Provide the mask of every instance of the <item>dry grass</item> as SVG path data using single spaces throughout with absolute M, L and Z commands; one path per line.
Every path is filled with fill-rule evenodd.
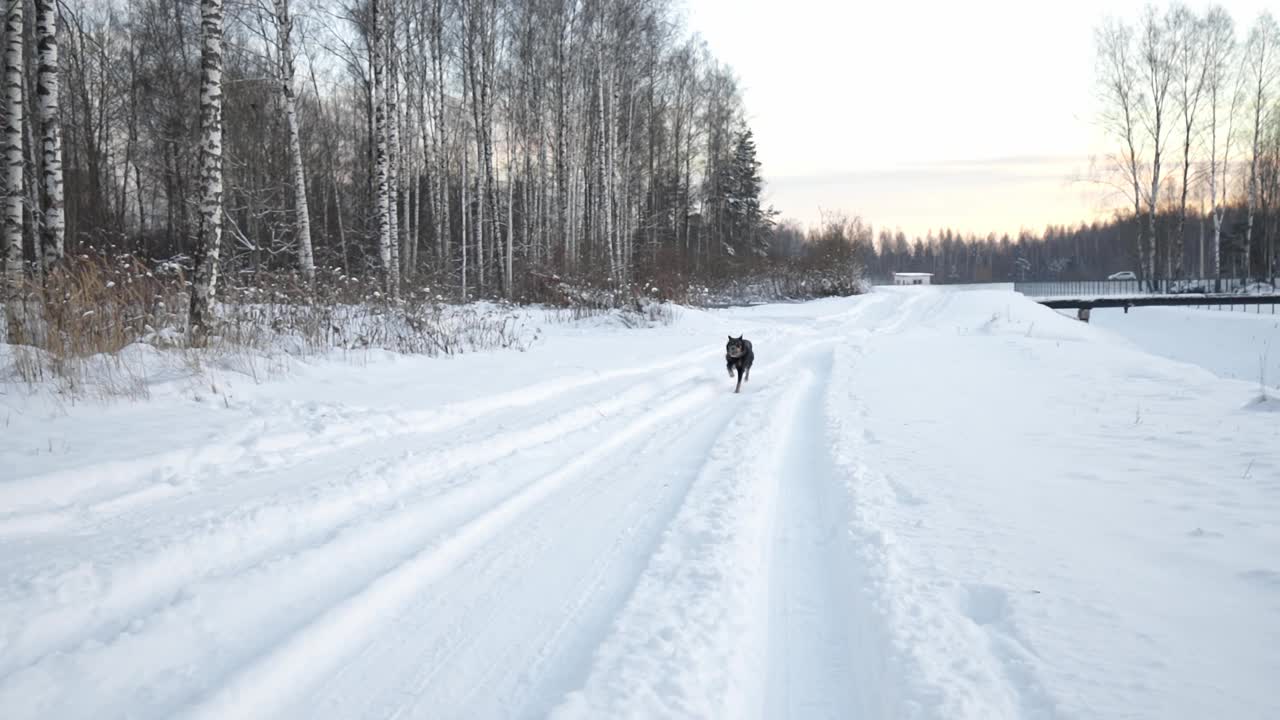
M 546 316 L 549 321 L 562 323 L 571 322 L 575 323 L 593 319 L 614 318 L 624 326 L 634 328 L 673 324 L 676 317 L 674 306 L 669 302 L 664 302 L 661 293 L 656 286 L 649 284 L 618 287 L 600 287 L 580 286 L 561 281 L 557 277 L 555 291 L 543 295 L 544 304 L 548 305 Z
M 30 385 L 50 383 L 63 393 L 78 397 L 93 389 L 103 395 L 146 396 L 145 374 L 136 353 L 125 352 L 133 344 L 162 337 L 164 328 L 173 328 L 184 319 L 184 278 L 179 268 L 153 271 L 132 257 L 109 258 L 85 255 L 69 259 L 40 283 L 28 282 L 19 298 L 7 301 L 5 331 L 12 349 L 14 374 Z
M 0 314 L 10 343 L 1 350 L 0 379 L 51 389 L 72 399 L 87 396 L 144 398 L 157 371 L 172 377 L 206 378 L 210 369 L 231 370 L 260 380 L 286 372 L 295 359 L 338 353 L 356 359 L 371 350 L 431 356 L 497 349 L 525 349 L 536 337 L 512 305 L 452 305 L 426 288 L 406 289 L 398 299 L 386 296 L 376 278 L 349 276 L 335 270 L 321 271 L 312 283 L 288 275 L 234 276 L 221 282 L 216 322 L 202 348 L 191 348 L 186 324 L 190 288 L 183 268 L 175 264 L 149 265 L 134 257 L 85 254 L 72 257 L 42 282 L 30 281 Z M 860 293 L 858 274 L 839 262 L 809 267 L 791 263 L 762 263 L 752 271 L 711 283 L 697 283 L 677 274 L 655 274 L 648 282 L 618 286 L 605 280 L 569 282 L 556 275 L 532 274 L 529 292 L 521 301 L 546 305 L 548 320 L 556 322 L 604 321 L 637 328 L 674 323 L 676 302 L 696 306 Z
M 9 341 L 10 377 L 33 387 L 46 387 L 71 398 L 90 396 L 144 398 L 148 393 L 149 373 L 158 370 L 197 377 L 211 367 L 241 372 L 258 380 L 286 371 L 292 359 L 356 351 L 378 350 L 434 356 L 501 348 L 524 349 L 532 339 L 517 314 L 507 307 L 452 306 L 422 290 L 407 292 L 398 300 L 387 297 L 375 282 L 328 271 L 311 284 L 292 278 L 237 278 L 238 282 L 221 288 L 217 322 L 203 348 L 191 348 L 186 326 L 189 286 L 182 268 L 170 264 L 151 268 L 135 258 L 83 255 L 71 258 L 42 284 L 33 281 L 5 305 L 5 333 Z

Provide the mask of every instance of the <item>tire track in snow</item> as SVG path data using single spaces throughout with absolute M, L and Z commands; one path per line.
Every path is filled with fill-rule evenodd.
M 375 509 L 364 503 L 356 515 L 357 523 L 316 530 L 323 537 L 323 545 L 300 541 L 291 546 L 278 545 L 273 553 L 251 557 L 257 543 L 223 553 L 223 557 L 235 556 L 242 563 L 225 565 L 220 573 L 203 576 L 152 596 L 140 613 L 101 612 L 103 603 L 90 602 L 85 613 L 98 630 L 37 655 L 38 672 L 0 676 L 0 696 L 18 701 L 13 705 L 2 703 L 20 717 L 39 692 L 28 692 L 69 672 L 98 676 L 109 666 L 145 658 L 146 662 L 132 678 L 117 675 L 88 694 L 56 701 L 55 707 L 72 707 L 128 693 L 137 696 L 137 708 L 144 716 L 149 708 L 163 708 L 156 715 L 169 716 L 174 696 L 183 697 L 226 670 L 226 637 L 234 637 L 232 643 L 257 642 L 274 630 L 241 622 L 227 627 L 220 622 L 236 612 L 255 617 L 261 609 L 250 605 L 283 606 L 305 620 L 312 599 L 307 597 L 309 576 L 338 578 L 340 587 L 352 581 L 342 566 L 363 571 L 363 565 L 353 561 L 354 548 L 400 542 L 396 534 L 417 532 L 421 521 L 440 523 L 440 514 L 423 506 L 427 501 L 458 505 L 453 499 L 458 493 L 428 495 L 414 491 L 410 496 L 399 497 Z M 102 582 L 91 570 L 80 576 L 64 578 L 73 595 L 86 591 L 91 595 L 101 594 Z M 757 379 L 773 367 L 782 368 L 808 346 L 802 343 L 789 352 L 758 362 Z M 517 485 L 528 480 L 528 470 L 510 468 L 504 463 L 483 469 L 486 473 L 518 476 Z M 421 461 L 411 457 L 385 465 L 388 469 L 409 472 Z M 316 529 L 296 519 L 279 518 L 293 533 Z M 290 593 L 277 598 L 269 580 L 283 578 Z M 678 398 L 689 386 L 677 383 L 665 397 Z M 750 402 L 760 381 L 747 385 L 742 401 Z M 474 467 L 492 466 L 491 457 L 476 456 Z M 717 384 L 728 402 L 741 402 Z M 47 707 L 34 709 L 29 715 L 48 715 Z M 94 551 L 89 558 L 114 560 Z M 148 578 L 140 575 L 138 587 L 146 587 Z M 163 585 L 163 572 L 150 577 Z M 6 642 L 5 660 L 9 660 L 12 646 Z M 589 426 L 601 425 L 597 412 Z M 292 616 L 275 628 L 291 626 Z M 642 403 L 632 396 L 621 404 Z M 172 637 L 162 637 L 164 628 L 174 631 Z M 56 630 L 64 617 L 50 623 Z M 147 643 L 161 643 L 164 647 L 152 648 Z M 294 570 L 304 563 L 309 570 Z
M 554 496 L 557 503 L 570 501 L 561 492 L 586 480 L 589 469 L 610 460 L 617 450 L 655 433 L 658 428 L 696 411 L 698 404 L 718 396 L 734 403 L 745 396 L 733 396 L 722 383 L 708 382 L 684 392 L 669 393 L 670 403 L 654 403 L 640 411 L 640 418 L 577 457 L 573 462 L 541 478 L 490 512 L 505 512 L 499 522 L 473 521 L 457 534 L 466 536 L 465 549 L 449 553 L 449 562 L 443 564 L 424 553 L 389 572 L 360 594 L 354 607 L 348 600 L 309 625 L 295 630 L 288 640 L 251 666 L 238 670 L 234 680 L 210 697 L 199 713 L 217 716 L 217 707 L 251 707 L 270 716 L 263 696 L 270 694 L 277 708 L 289 705 L 288 695 L 300 696 L 337 668 L 348 663 L 368 642 L 370 636 L 387 627 L 388 615 L 398 615 L 424 587 L 409 592 L 404 584 L 424 581 L 428 588 L 454 574 L 456 566 L 495 541 L 506 525 L 526 516 Z M 760 365 L 769 372 L 789 366 L 816 344 L 826 344 L 826 340 L 800 344 Z M 394 596 L 398 598 L 380 614 L 383 622 L 358 628 L 359 609 L 389 601 Z M 310 648 L 326 647 L 339 638 L 351 643 L 331 654 L 316 655 Z M 280 695 L 271 683 L 299 681 L 290 692 Z M 505 513 L 514 502 L 519 504 L 519 513 Z M 503 547 L 522 548 L 518 540 Z M 450 541 L 446 541 L 445 550 L 458 547 Z M 253 699 L 243 706 L 245 691 Z M 279 672 L 276 676 L 260 675 L 264 672 Z
M 859 323 L 863 328 L 874 334 L 888 335 L 901 333 L 904 328 L 909 328 L 922 317 L 932 315 L 952 301 L 953 294 L 949 292 L 942 292 L 932 288 L 913 288 L 909 289 L 886 289 L 880 292 L 886 297 L 893 298 L 891 302 L 885 304 L 884 308 L 888 313 L 880 317 L 871 317 L 872 323 Z
M 769 613 L 767 617 L 769 658 L 763 717 L 774 718 L 860 718 L 857 697 L 863 692 L 854 659 L 855 636 L 846 616 L 850 603 L 847 572 L 849 560 L 841 551 L 839 540 L 845 522 L 829 499 L 831 486 L 835 479 L 823 409 L 826 388 L 832 375 L 833 352 L 823 353 L 815 367 L 816 380 L 807 386 L 784 447 L 781 479 L 770 561 Z
M 525 461 L 519 469 L 499 464 L 484 469 L 511 481 L 477 498 L 461 492 L 417 501 L 381 514 L 373 513 L 319 545 L 227 578 L 185 587 L 172 604 L 160 606 L 152 617 L 132 619 L 127 628 L 104 643 L 95 640 L 73 650 L 49 654 L 37 665 L 0 679 L 0 705 L 13 713 L 6 717 L 88 717 L 106 699 L 143 692 L 131 703 L 138 716 L 168 717 L 194 694 L 205 691 L 229 673 L 238 673 L 245 659 L 272 666 L 266 658 L 280 653 L 289 643 L 307 642 L 308 633 L 317 629 L 342 630 L 324 618 L 343 617 L 342 607 L 386 609 L 387 590 L 405 592 L 406 567 L 447 569 L 541 498 L 549 497 L 596 455 L 714 395 L 711 383 L 705 379 L 680 385 L 615 421 L 600 424 L 604 433 L 618 426 L 617 434 L 594 448 L 588 444 L 576 461 L 540 477 L 529 475 L 544 463 Z M 103 684 L 87 697 L 61 695 L 50 699 L 38 689 L 67 671 L 110 677 L 104 670 L 123 661 L 133 665 L 135 679 L 118 686 Z M 275 597 L 278 587 L 288 588 L 288 593 Z
M 803 365 L 791 380 L 754 397 L 715 441 L 691 491 L 606 640 L 598 647 L 591 669 L 580 690 L 570 692 L 551 715 L 558 720 L 601 717 L 752 717 L 761 709 L 768 665 L 769 561 L 773 533 L 771 508 L 776 502 L 785 462 L 785 439 L 790 437 L 815 373 Z
M 109 636 L 146 615 L 168 606 L 184 588 L 194 583 L 228 577 L 314 545 L 364 515 L 407 502 L 439 502 L 447 493 L 468 491 L 466 470 L 498 461 L 617 416 L 628 416 L 635 407 L 670 393 L 672 397 L 690 388 L 696 388 L 708 374 L 699 367 L 666 378 L 646 383 L 599 402 L 578 406 L 523 430 L 486 435 L 432 453 L 408 455 L 363 469 L 354 477 L 318 486 L 310 485 L 261 498 L 211 522 L 200 517 L 188 519 L 194 526 L 163 529 L 151 543 L 139 543 L 133 533 L 116 533 L 129 543 L 114 549 L 99 570 L 93 561 L 75 560 L 61 575 L 40 577 L 40 585 L 56 589 L 89 583 L 102 589 L 78 604 L 50 597 L 47 615 L 23 618 L 23 623 L 5 634 L 7 650 L 0 659 L 0 679 L 52 652 L 69 650 L 93 637 Z M 0 612 L 6 604 L 19 601 L 0 599 Z
M 286 715 L 303 717 L 356 715 L 372 697 L 380 699 L 370 713 L 378 717 L 541 717 L 586 672 L 592 652 L 630 591 L 692 483 L 705 448 L 726 427 L 734 410 L 732 401 L 719 401 L 667 422 L 650 435 L 608 454 L 569 488 L 524 514 L 442 580 L 425 591 L 357 655 Z
M 635 583 L 705 462 L 706 449 L 720 437 L 744 396 L 727 395 L 693 417 L 677 418 L 642 440 L 603 457 L 591 475 L 527 513 L 419 597 L 395 619 L 393 627 L 366 641 L 365 648 L 298 706 L 291 706 L 285 714 L 292 716 L 351 716 L 368 707 L 368 697 L 381 698 L 368 712 L 375 717 L 542 717 L 588 674 L 591 655 Z M 809 346 L 801 345 L 762 365 L 765 378 L 790 366 Z M 517 604 L 513 604 L 512 589 L 519 588 Z
M 425 435 L 516 408 L 529 407 L 569 393 L 620 380 L 661 373 L 711 359 L 717 354 L 699 349 L 661 362 L 551 380 L 521 389 L 457 403 L 431 410 L 406 412 L 389 418 L 382 410 L 369 410 L 362 418 L 325 424 L 320 431 L 311 433 L 294 430 L 264 434 L 258 429 L 238 430 L 229 438 L 213 439 L 196 446 L 168 450 L 148 456 L 49 472 L 0 482 L 0 535 L 70 524 L 64 512 L 85 505 L 110 513 L 112 506 L 128 507 L 136 493 L 150 494 L 158 482 L 179 489 L 189 484 L 186 479 L 211 473 L 233 474 L 263 452 L 288 453 L 295 459 L 353 449 L 376 440 L 403 435 Z
M 651 431 L 654 427 L 697 408 L 718 394 L 711 384 L 703 384 L 646 414 L 557 471 L 543 477 L 461 527 L 447 537 L 423 549 L 292 634 L 264 656 L 240 669 L 231 680 L 183 716 L 190 718 L 272 717 L 275 711 L 309 689 L 361 648 L 363 641 L 381 624 L 381 619 L 394 615 L 425 587 L 445 576 L 451 569 L 498 533 L 504 526 L 568 484 L 581 473 L 606 457 L 615 449 Z

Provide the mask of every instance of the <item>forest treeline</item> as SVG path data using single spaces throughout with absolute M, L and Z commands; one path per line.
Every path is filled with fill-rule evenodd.
M 1096 276 L 1130 268 L 1145 278 L 1275 274 L 1280 227 L 1280 31 L 1269 13 L 1240 28 L 1225 10 L 1149 6 L 1136 20 L 1111 18 L 1098 25 L 1096 77 L 1103 102 L 1099 120 L 1114 144 L 1097 176 L 1127 200 L 1112 222 L 977 238 L 948 231 L 912 239 L 841 216 L 804 230 L 765 207 L 760 161 L 734 74 L 685 28 L 674 5 L 663 0 L 259 0 L 97 0 L 69 5 L 47 0 L 13 0 L 5 5 L 3 102 L 5 286 L 11 298 L 52 276 L 69 255 L 127 253 L 183 269 L 190 279 L 191 328 L 208 324 L 221 277 L 242 283 L 266 275 L 376 278 L 386 296 L 429 288 L 444 298 L 538 299 L 555 284 L 684 286 L 756 278 L 778 271 L 824 274 L 825 282 L 796 285 L 845 291 L 859 271 L 929 270 L 948 282 Z

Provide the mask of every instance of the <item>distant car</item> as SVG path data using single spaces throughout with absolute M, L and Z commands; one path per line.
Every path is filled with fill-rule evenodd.
M 1137 280 L 1135 273 L 1131 271 L 1121 271 L 1108 276 L 1107 280 Z

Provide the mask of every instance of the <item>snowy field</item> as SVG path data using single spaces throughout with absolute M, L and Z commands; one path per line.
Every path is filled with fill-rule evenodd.
M 226 373 L 211 384 L 157 383 L 148 402 L 70 405 L 4 390 L 0 439 L 0 718 L 931 718 L 954 720 L 1025 718 L 1280 718 L 1280 403 L 1260 400 L 1256 359 L 1280 340 L 1276 325 L 1205 314 L 1138 311 L 1079 323 L 1006 290 L 883 289 L 859 298 L 708 312 L 683 310 L 670 328 L 548 324 L 530 349 L 433 359 L 378 354 L 358 363 L 310 362 L 264 384 Z M 757 362 L 742 395 L 734 395 L 721 358 L 728 333 L 754 341 Z
M 1271 306 L 1254 306 L 1231 309 L 1201 309 L 1170 307 L 1132 307 L 1127 316 L 1122 309 L 1099 309 L 1092 312 L 1091 323 L 1128 339 L 1146 351 L 1201 366 L 1222 377 L 1239 379 L 1280 389 L 1280 314 L 1274 314 Z

